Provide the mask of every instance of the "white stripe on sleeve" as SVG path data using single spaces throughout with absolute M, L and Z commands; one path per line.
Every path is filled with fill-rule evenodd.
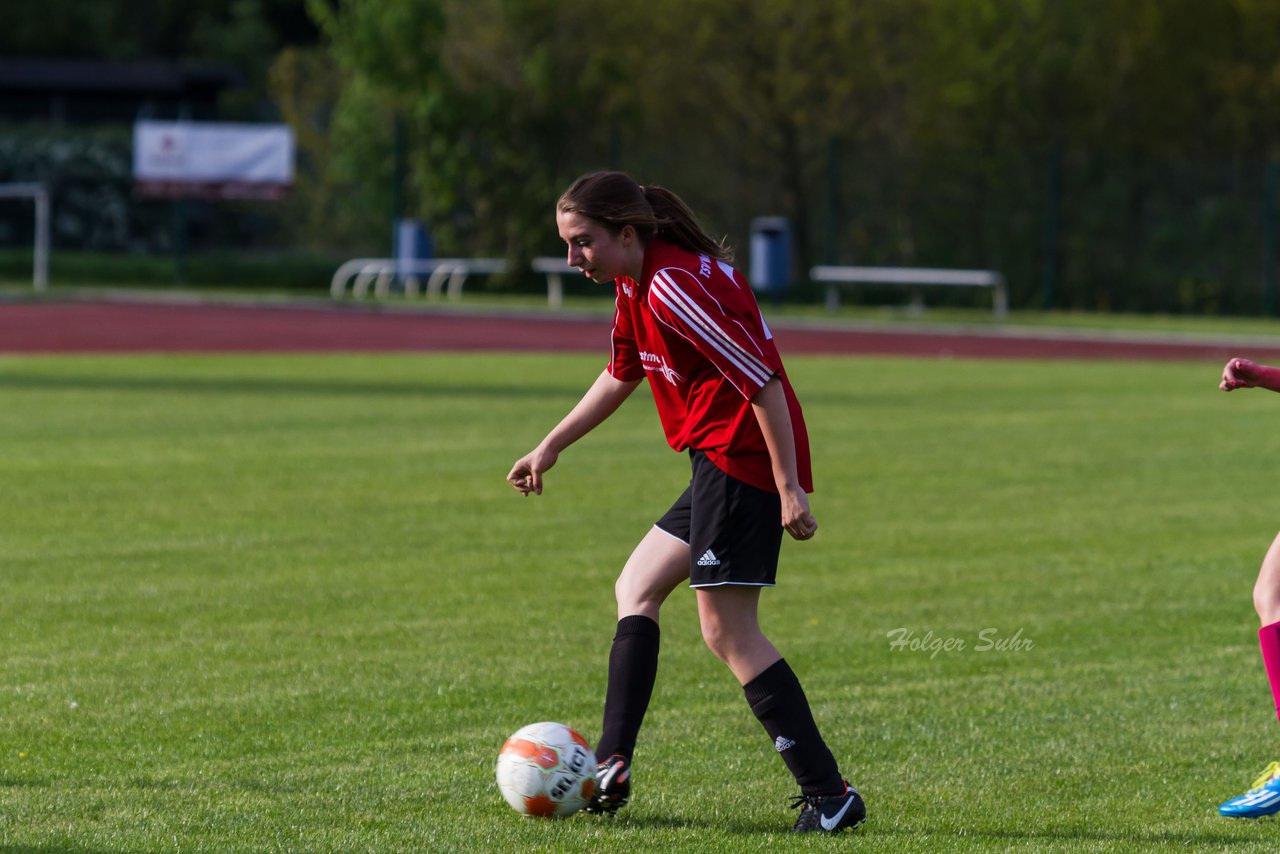
M 651 284 L 650 294 L 657 298 L 708 344 L 758 385 L 764 386 L 774 374 L 773 369 L 763 361 L 746 350 L 730 336 L 690 298 L 683 292 L 666 271 L 658 271 Z

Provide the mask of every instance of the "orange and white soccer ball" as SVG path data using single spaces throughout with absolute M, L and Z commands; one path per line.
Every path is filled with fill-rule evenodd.
M 496 767 L 497 782 L 502 795 L 512 808 L 521 814 L 543 817 L 565 817 L 578 812 L 588 803 L 595 791 L 595 757 L 588 743 L 579 733 L 561 723 L 541 722 L 523 727 L 507 739 L 500 752 Z

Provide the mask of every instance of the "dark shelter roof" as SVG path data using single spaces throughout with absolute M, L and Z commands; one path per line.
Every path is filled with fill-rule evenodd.
M 107 120 L 133 120 L 143 113 L 158 118 L 176 118 L 181 110 L 194 119 L 216 114 L 218 94 L 224 89 L 241 85 L 244 80 L 236 69 L 226 64 L 161 61 L 114 62 L 91 60 L 64 60 L 41 58 L 0 59 L 0 116 L 19 119 L 40 118 Z

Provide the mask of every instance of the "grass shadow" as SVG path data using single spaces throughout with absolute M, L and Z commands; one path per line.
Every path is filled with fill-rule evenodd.
M 42 788 L 50 785 L 48 781 L 41 779 L 22 778 L 12 777 L 0 776 L 0 789 L 11 788 Z
M 1206 846 L 1230 846 L 1248 842 L 1238 836 L 1214 831 L 1201 832 L 1157 831 L 1126 832 L 1087 829 L 999 830 L 964 831 L 963 836 L 932 831 L 927 828 L 877 827 L 869 822 L 857 831 L 857 835 L 913 837 L 927 832 L 931 837 L 947 835 L 980 843 L 985 841 L 997 846 L 1019 843 L 1042 843 L 1049 845 L 1095 844 L 1100 845 L 1137 844 L 1170 849 Z

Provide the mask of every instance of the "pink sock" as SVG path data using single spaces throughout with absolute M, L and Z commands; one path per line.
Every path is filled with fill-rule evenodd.
M 1259 631 L 1259 639 L 1263 658 L 1276 706 L 1278 718 L 1280 715 L 1280 621 L 1262 627 Z

